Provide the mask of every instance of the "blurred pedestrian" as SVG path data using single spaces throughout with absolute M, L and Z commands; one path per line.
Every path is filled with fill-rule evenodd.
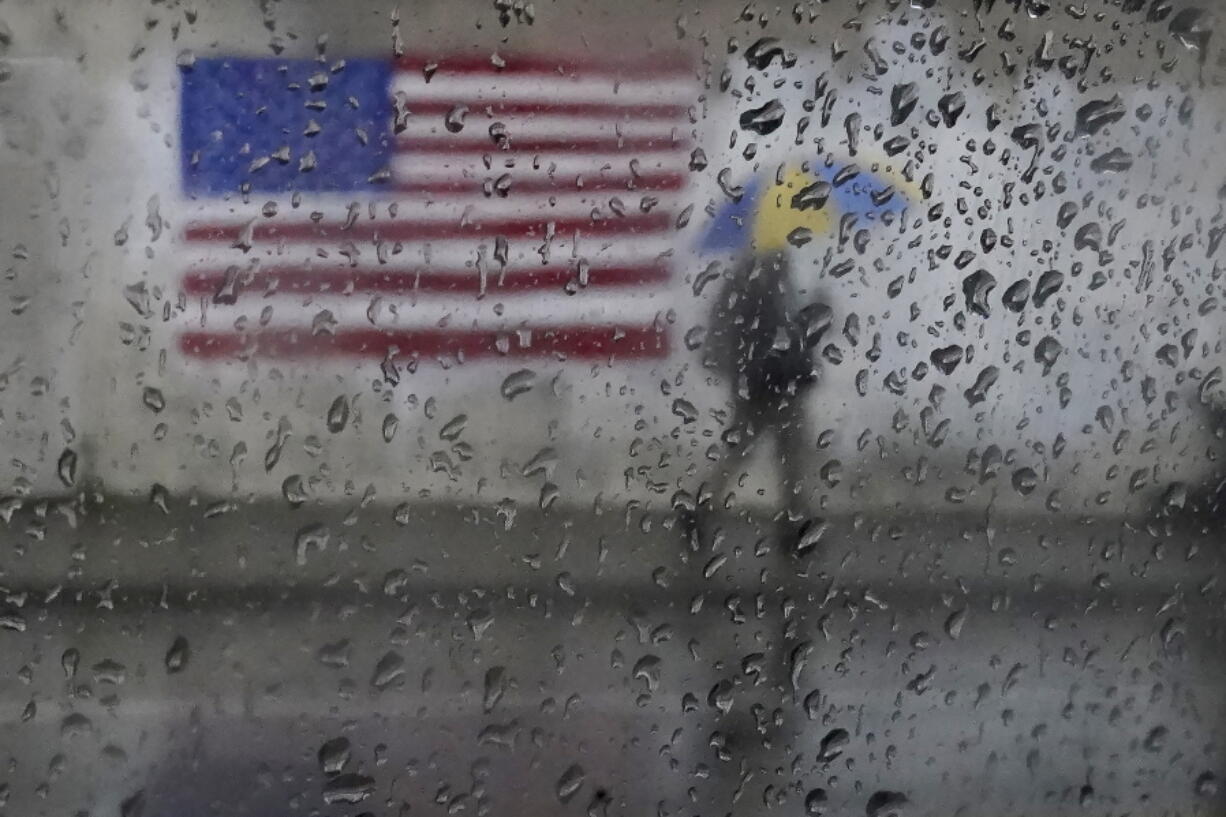
M 726 449 L 715 473 L 700 491 L 694 511 L 684 515 L 689 530 L 705 540 L 708 510 L 717 515 L 725 506 L 729 491 L 740 481 L 744 464 L 763 438 L 773 439 L 779 513 L 780 531 L 786 531 L 802 517 L 805 468 L 812 455 L 810 422 L 805 411 L 810 392 L 819 375 L 812 350 L 831 321 L 830 308 L 817 302 L 802 307 L 796 296 L 788 251 L 779 248 L 750 253 L 727 275 L 713 308 L 705 347 L 709 364 L 721 374 L 729 390 L 731 411 L 722 439 Z
M 1217 451 L 1210 453 L 1209 460 L 1215 464 L 1201 482 L 1189 485 L 1179 480 L 1168 485 L 1158 501 L 1156 515 L 1160 518 L 1203 526 L 1220 526 L 1226 518 L 1226 467 L 1222 466 L 1221 445 Z M 1221 366 L 1216 366 L 1202 377 L 1197 386 L 1197 394 L 1192 404 L 1200 422 L 1213 438 L 1219 441 L 1226 440 L 1226 377 Z

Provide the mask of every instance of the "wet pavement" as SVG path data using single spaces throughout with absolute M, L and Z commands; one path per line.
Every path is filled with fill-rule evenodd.
M 6 670 L 0 676 L 0 744 L 22 748 L 7 794 L 10 813 L 111 812 L 140 792 L 146 815 L 198 810 L 215 800 L 221 813 L 583 812 L 606 814 L 798 813 L 824 804 L 831 814 L 895 808 L 904 795 L 906 813 L 1163 813 L 1212 809 L 1220 760 L 1213 738 L 1226 716 L 1221 701 L 1222 610 L 1220 538 L 1188 524 L 1147 526 L 1134 520 L 1055 517 L 999 520 L 986 515 L 830 519 L 804 550 L 774 540 L 778 526 L 760 517 L 707 520 L 716 540 L 694 548 L 671 515 L 626 509 L 361 505 L 209 504 L 170 499 L 165 506 L 97 498 L 68 508 L 30 503 L 10 516 L 4 565 Z M 351 746 L 341 773 L 320 767 L 319 748 L 341 737 Z

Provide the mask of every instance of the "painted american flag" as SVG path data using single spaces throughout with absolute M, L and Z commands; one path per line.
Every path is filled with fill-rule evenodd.
M 177 237 L 185 320 L 176 342 L 184 356 L 202 360 L 265 358 L 370 358 L 399 361 L 542 357 L 588 360 L 655 358 L 668 355 L 667 296 L 693 136 L 691 115 L 698 93 L 693 66 L 679 55 L 627 61 L 488 54 L 396 59 L 304 60 L 238 57 L 199 59 L 181 67 L 180 139 L 185 210 Z

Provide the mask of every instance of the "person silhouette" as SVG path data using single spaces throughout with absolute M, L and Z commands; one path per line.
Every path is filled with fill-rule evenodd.
M 748 253 L 726 277 L 713 305 L 703 364 L 719 373 L 728 387 L 732 411 L 721 438 L 726 448 L 715 474 L 699 491 L 693 514 L 685 519 L 686 528 L 703 538 L 702 522 L 707 506 L 716 515 L 725 508 L 731 486 L 740 480 L 743 465 L 764 436 L 773 438 L 777 464 L 780 532 L 788 531 L 802 516 L 805 465 L 811 450 L 806 404 L 809 393 L 819 377 L 813 350 L 832 320 L 830 307 L 818 301 L 800 308 L 794 289 L 789 253 L 781 248 Z

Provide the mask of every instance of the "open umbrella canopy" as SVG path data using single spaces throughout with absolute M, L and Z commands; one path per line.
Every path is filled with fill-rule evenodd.
M 701 249 L 706 252 L 753 250 L 761 252 L 804 243 L 835 232 L 844 216 L 853 215 L 861 225 L 880 222 L 890 215 L 899 214 L 919 198 L 918 188 L 904 177 L 878 170 L 871 170 L 855 162 L 809 164 L 788 166 L 774 178 L 753 177 L 745 183 L 737 198 L 726 203 L 718 212 L 702 238 Z

